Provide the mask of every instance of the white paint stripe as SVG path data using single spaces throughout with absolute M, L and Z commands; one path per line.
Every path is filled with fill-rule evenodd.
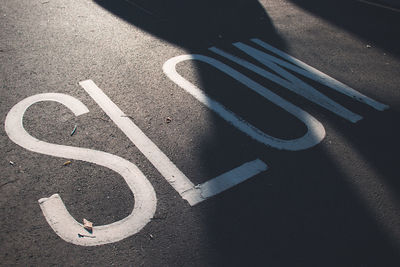
M 209 50 L 230 60 L 266 78 L 271 80 L 295 93 L 300 95 L 313 102 L 352 122 L 355 122 L 363 118 L 362 117 L 350 111 L 332 100 L 298 78 L 271 61 L 267 60 L 263 60 L 263 64 L 265 65 L 289 81 L 289 82 L 249 62 L 232 55 L 222 50 L 212 46 Z M 259 59 L 259 54 L 266 55 L 264 52 L 250 47 L 241 43 L 237 43 L 234 45 L 255 58 Z
M 197 190 L 200 186 L 195 186 L 158 147 L 122 112 L 94 82 L 90 80 L 86 80 L 79 83 L 85 90 L 114 122 L 147 158 L 181 196 L 192 206 L 197 204 L 207 199 L 212 196 L 230 188 L 235 185 L 250 178 L 255 175 L 267 169 L 266 164 L 259 160 L 245 164 L 225 174 L 212 179 L 205 183 L 208 192 L 205 197 L 201 195 L 203 191 Z M 213 186 L 218 186 L 213 190 Z
M 372 99 L 362 94 L 350 87 L 325 74 L 318 70 L 295 58 L 272 46 L 258 39 L 254 38 L 251 41 L 272 52 L 278 55 L 284 59 L 294 64 L 292 64 L 266 54 L 262 55 L 260 54 L 261 58 L 255 58 L 262 63 L 265 61 L 272 61 L 282 66 L 298 73 L 302 75 L 327 86 L 358 101 L 366 104 L 376 109 L 377 110 L 382 111 L 390 107 Z
M 134 207 L 132 211 L 128 216 L 121 220 L 107 225 L 97 226 L 92 227 L 96 238 L 79 238 L 78 234 L 82 233 L 83 229 L 83 225 L 77 222 L 70 214 L 66 208 L 60 197 L 56 194 L 48 198 L 43 198 L 38 201 L 47 221 L 54 231 L 64 240 L 71 243 L 84 246 L 89 246 L 100 245 L 115 242 L 130 236 L 138 232 L 148 223 L 155 213 L 156 207 L 156 196 L 153 187 L 139 169 L 132 163 L 120 157 L 107 153 L 90 149 L 53 144 L 41 141 L 33 137 L 26 132 L 23 126 L 23 117 L 26 110 L 33 104 L 42 101 L 55 101 L 64 105 L 68 108 L 77 116 L 88 112 L 86 106 L 78 100 L 68 95 L 52 93 L 41 94 L 26 98 L 14 106 L 7 115 L 5 122 L 5 130 L 11 140 L 17 144 L 31 151 L 52 156 L 85 161 L 106 167 L 120 174 L 124 179 L 135 197 Z
M 183 89 L 235 127 L 254 139 L 264 144 L 275 148 L 295 151 L 309 148 L 316 145 L 322 141 L 325 135 L 325 131 L 323 125 L 311 115 L 303 110 L 287 101 L 281 97 L 237 71 L 221 62 L 207 56 L 191 54 L 193 55 L 183 55 L 172 58 L 165 62 L 163 66 L 164 73 L 175 83 Z M 285 110 L 303 122 L 308 128 L 307 133 L 302 137 L 290 140 L 279 139 L 266 134 L 244 120 L 231 111 L 226 108 L 218 102 L 209 97 L 200 89 L 177 73 L 176 68 L 177 64 L 187 60 L 197 60 L 208 64 L 228 75 L 257 93 Z
M 197 186 L 183 193 L 183 194 L 192 206 L 198 203 L 222 192 L 228 189 L 233 187 L 238 184 L 243 182 L 252 177 L 262 172 L 267 170 L 267 165 L 261 160 L 258 159 L 253 161 L 246 163 L 238 167 L 215 178 Z
M 111 119 L 125 134 L 146 157 L 156 168 L 174 188 L 177 192 L 181 193 L 194 187 L 193 183 L 186 177 L 164 153 L 141 131 L 139 127 L 130 120 L 108 96 L 91 80 L 87 80 L 79 83 Z

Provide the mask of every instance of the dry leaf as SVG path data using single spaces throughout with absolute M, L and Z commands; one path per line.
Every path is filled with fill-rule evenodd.
M 83 219 L 83 224 L 84 228 L 90 232 L 94 231 L 93 230 L 93 223 L 85 219 Z

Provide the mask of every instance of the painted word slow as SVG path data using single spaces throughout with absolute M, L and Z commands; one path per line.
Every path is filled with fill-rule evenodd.
M 262 144 L 278 149 L 293 151 L 311 148 L 321 142 L 325 136 L 325 130 L 322 124 L 311 115 L 233 68 L 212 57 L 196 54 L 173 57 L 164 63 L 163 71 L 171 80 L 236 128 Z M 23 120 L 26 110 L 36 103 L 46 101 L 56 102 L 65 106 L 77 117 L 89 112 L 88 108 L 79 100 L 69 95 L 58 93 L 44 93 L 29 97 L 16 104 L 8 113 L 5 122 L 6 133 L 13 142 L 30 151 L 47 155 L 89 162 L 111 169 L 122 176 L 135 197 L 134 207 L 131 213 L 123 219 L 110 224 L 93 227 L 94 237 L 82 233 L 83 225 L 72 218 L 58 193 L 38 201 L 45 218 L 56 234 L 66 241 L 77 245 L 92 246 L 116 242 L 137 233 L 148 224 L 156 211 L 157 201 L 155 190 L 144 174 L 132 163 L 121 157 L 108 153 L 91 149 L 53 144 L 39 140 L 32 136 L 24 129 Z M 281 139 L 263 132 L 208 96 L 200 89 L 181 76 L 176 70 L 176 64 L 189 60 L 197 60 L 208 64 L 238 81 L 264 98 L 287 111 L 307 126 L 307 133 L 302 137 L 290 140 Z M 270 72 L 243 59 L 215 47 L 208 49 L 236 64 L 246 68 L 303 97 L 341 117 L 353 123 L 359 121 L 362 117 L 347 109 L 321 93 L 289 71 L 315 81 L 380 111 L 387 109 L 387 106 L 372 99 L 281 51 L 258 39 L 252 39 L 252 46 L 239 42 L 232 45 L 274 72 Z M 176 191 L 192 206 L 235 186 L 268 169 L 266 163 L 258 159 L 243 164 L 196 186 L 141 130 L 91 79 L 78 83 L 151 163 Z

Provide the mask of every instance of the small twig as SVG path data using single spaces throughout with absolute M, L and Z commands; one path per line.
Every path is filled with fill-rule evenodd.
M 8 184 L 16 182 L 18 179 L 14 179 L 16 180 L 11 180 L 0 185 L 0 188 Z
M 70 135 L 71 136 L 73 136 L 77 129 L 77 125 L 76 124 L 73 130 Z
M 133 117 L 128 115 L 121 115 L 121 117 L 125 117 L 129 118 L 133 120 Z

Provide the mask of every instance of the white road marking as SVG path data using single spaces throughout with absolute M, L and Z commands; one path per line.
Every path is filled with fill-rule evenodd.
M 294 92 L 319 105 L 344 118 L 352 122 L 355 122 L 363 118 L 362 117 L 350 111 L 332 100 L 316 90 L 315 89 L 287 71 L 280 67 L 271 60 L 270 61 L 270 56 L 261 51 L 241 43 L 237 43 L 234 45 L 255 58 L 259 61 L 261 61 L 260 54 L 265 56 L 266 60 L 261 60 L 263 64 L 273 70 L 280 75 L 286 79 L 284 79 L 253 64 L 245 60 L 239 58 L 215 47 L 210 48 L 209 50 L 230 60 L 272 81 Z
M 233 187 L 238 184 L 262 172 L 267 170 L 267 165 L 263 162 L 258 159 L 244 164 L 239 167 L 234 169 L 204 183 L 196 186 L 193 188 L 183 193 L 185 197 L 192 206 L 208 198 L 218 194 L 224 191 L 229 188 Z
M 381 111 L 385 110 L 390 107 L 366 96 L 348 86 L 299 60 L 268 44 L 258 39 L 254 38 L 251 41 L 268 50 L 278 55 L 289 62 L 284 61 L 277 58 L 269 55 L 265 53 L 257 53 L 257 50 L 250 51 L 246 48 L 250 47 L 239 42 L 234 44 L 238 48 L 252 56 L 260 62 L 266 65 L 270 62 L 276 63 L 276 64 L 284 67 L 313 80 L 318 82 L 335 90 L 340 93 L 344 94 L 360 102 L 368 105 L 372 107 L 377 110 Z M 292 81 L 296 82 L 296 80 L 292 80 Z M 284 76 L 287 77 L 292 77 L 290 76 Z M 288 63 L 291 62 L 292 64 Z
M 324 127 L 311 115 L 230 67 L 212 58 L 201 55 L 184 55 L 169 59 L 163 66 L 164 73 L 174 82 L 234 126 L 258 141 L 279 149 L 298 150 L 309 148 L 321 142 L 325 135 Z M 135 197 L 135 203 L 131 214 L 119 221 L 107 225 L 93 226 L 93 234 L 84 233 L 82 225 L 71 216 L 58 194 L 39 200 L 39 204 L 47 221 L 54 231 L 64 240 L 71 243 L 84 246 L 100 245 L 119 241 L 138 232 L 148 223 L 155 213 L 157 200 L 153 187 L 141 171 L 132 163 L 120 157 L 105 152 L 82 148 L 53 144 L 41 141 L 30 135 L 23 127 L 23 118 L 26 111 L 33 104 L 44 101 L 53 101 L 63 104 L 77 116 L 90 112 L 84 104 L 71 96 L 57 93 L 48 93 L 31 96 L 19 102 L 8 113 L 5 122 L 5 130 L 12 141 L 28 150 L 46 155 L 90 162 L 109 168 L 122 176 Z M 225 73 L 298 118 L 307 126 L 308 130 L 304 136 L 293 140 L 284 140 L 269 136 L 245 121 L 216 101 L 210 98 L 198 88 L 176 72 L 176 64 L 186 60 L 197 60 L 207 63 Z M 268 169 L 267 165 L 259 159 L 246 163 L 206 182 L 195 186 L 143 132 L 90 80 L 79 82 L 85 90 L 149 160 L 181 196 L 193 206 L 234 186 Z M 378 110 L 386 110 L 388 106 L 371 99 L 334 79 L 283 52 L 257 39 L 252 39 L 253 42 L 294 64 L 289 63 L 239 42 L 234 45 L 283 77 L 283 79 L 248 62 L 214 47 L 210 50 L 247 68 L 291 90 L 341 116 L 353 122 L 362 118 L 323 95 L 307 84 L 285 70 L 281 66 L 309 78 L 319 82 Z
M 180 195 L 192 206 L 197 204 L 223 191 L 228 189 L 237 184 L 244 181 L 261 172 L 268 168 L 262 161 L 258 160 L 245 164 L 226 174 L 216 177 L 201 185 L 195 186 L 156 145 L 150 140 L 130 118 L 123 113 L 115 103 L 91 80 L 87 80 L 79 83 L 85 90 L 103 110 L 110 118 L 125 134 L 146 157 Z M 202 187 L 207 188 L 207 194 L 202 194 L 202 191 L 197 189 Z M 218 189 L 212 190 L 211 187 L 218 185 Z
M 68 108 L 77 116 L 84 114 L 89 112 L 85 105 L 78 100 L 68 95 L 55 93 L 49 93 L 31 96 L 25 99 L 14 106 L 9 112 L 5 121 L 5 130 L 11 140 L 17 144 L 28 150 L 39 153 L 52 156 L 85 161 L 106 167 L 120 174 L 125 180 L 133 194 L 135 199 L 134 207 L 130 215 L 119 221 L 106 225 L 92 227 L 95 238 L 78 237 L 78 234 L 82 234 L 83 229 L 83 225 L 77 222 L 70 214 L 58 194 L 53 195 L 48 198 L 43 198 L 39 200 L 40 207 L 47 221 L 52 228 L 60 237 L 66 241 L 77 245 L 88 246 L 100 245 L 115 242 L 130 236 L 138 232 L 148 223 L 155 213 L 157 200 L 153 187 L 140 170 L 132 163 L 120 157 L 105 152 L 82 148 L 53 144 L 41 141 L 31 136 L 23 127 L 23 117 L 26 110 L 32 105 L 38 102 L 45 101 L 55 101 L 64 105 Z
M 203 55 L 192 54 L 190 55 L 183 55 L 172 58 L 166 61 L 163 66 L 164 73 L 175 83 L 183 89 L 235 127 L 254 139 L 266 145 L 279 149 L 295 151 L 309 148 L 314 146 L 321 142 L 325 136 L 325 130 L 322 124 L 316 119 L 308 113 L 277 95 L 261 85 L 239 72 L 217 60 Z M 197 60 L 208 64 L 228 75 L 257 93 L 285 110 L 303 122 L 308 129 L 306 134 L 302 137 L 290 140 L 280 139 L 266 134 L 223 106 L 223 105 L 209 97 L 200 89 L 177 73 L 176 68 L 177 64 L 187 60 Z

